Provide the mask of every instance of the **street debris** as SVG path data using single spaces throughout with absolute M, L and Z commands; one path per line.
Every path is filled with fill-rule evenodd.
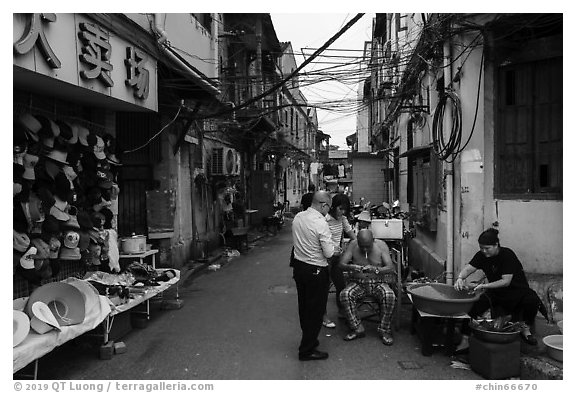
M 212 271 L 216 271 L 220 269 L 221 267 L 221 265 L 217 263 L 213 264 L 212 264 L 207 267 L 208 270 Z
M 239 251 L 234 249 L 225 249 L 222 254 L 222 256 L 229 258 L 233 257 L 237 257 L 241 255 Z
M 460 369 L 471 370 L 471 366 L 468 364 L 460 361 L 456 361 L 455 360 L 451 361 L 451 367 L 456 369 Z

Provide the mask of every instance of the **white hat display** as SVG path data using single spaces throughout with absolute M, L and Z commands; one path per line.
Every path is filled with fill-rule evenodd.
M 31 327 L 36 333 L 40 334 L 44 334 L 54 329 L 60 330 L 60 326 L 56 318 L 53 313 L 48 306 L 48 305 L 42 302 L 38 301 L 33 303 L 31 309 L 32 314 L 30 323 Z
M 13 347 L 15 347 L 25 340 L 29 332 L 30 328 L 30 320 L 28 316 L 24 312 L 17 310 L 13 310 Z

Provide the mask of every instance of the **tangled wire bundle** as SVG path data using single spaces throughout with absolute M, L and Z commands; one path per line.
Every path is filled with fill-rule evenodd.
M 438 104 L 434 113 L 432 129 L 433 135 L 433 144 L 435 152 L 439 159 L 442 160 L 453 162 L 458 154 L 462 151 L 461 147 L 462 135 L 462 111 L 459 97 L 453 91 L 445 91 L 441 96 Z M 444 119 L 446 107 L 449 101 L 451 102 L 452 126 L 450 130 L 449 137 L 446 139 L 444 135 Z

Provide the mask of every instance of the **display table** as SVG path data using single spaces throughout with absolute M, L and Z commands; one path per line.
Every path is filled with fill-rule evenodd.
M 176 285 L 176 297 L 178 300 L 178 283 L 180 279 L 180 271 L 175 269 L 157 269 L 158 272 L 163 272 L 167 270 L 174 270 L 177 275 L 170 280 L 162 283 L 158 286 L 142 287 L 138 287 L 143 291 L 136 293 L 131 290 L 131 299 L 126 303 L 116 306 L 112 305 L 112 310 L 105 318 L 102 323 L 103 325 L 103 344 L 107 343 L 109 339 L 109 335 L 114 321 L 114 317 L 119 314 L 131 310 L 141 304 L 145 303 L 146 307 L 145 315 L 148 320 L 150 317 L 150 299 L 160 295 L 165 291 L 174 285 Z
M 98 295 L 99 302 L 91 309 L 86 310 L 85 320 L 82 324 L 61 327 L 61 331 L 53 330 L 41 335 L 31 330 L 25 340 L 13 349 L 13 374 L 35 361 L 32 378 L 36 379 L 39 359 L 61 345 L 69 341 L 95 329 L 103 325 L 103 342 L 108 343 L 108 337 L 115 315 L 128 311 L 141 304 L 146 303 L 145 317 L 149 318 L 149 300 L 159 295 L 176 284 L 176 298 L 178 298 L 178 283 L 180 279 L 180 271 L 175 269 L 156 269 L 161 273 L 167 270 L 172 270 L 176 271 L 176 276 L 165 282 L 161 282 L 159 286 L 137 287 L 138 293 L 131 293 L 132 298 L 126 303 L 115 307 L 107 296 Z M 14 309 L 23 310 L 29 297 L 14 299 Z
M 462 324 L 467 323 L 470 318 L 468 314 L 455 315 L 451 316 L 432 314 L 418 310 L 414 304 L 412 304 L 411 333 L 416 333 L 421 342 L 422 347 L 421 351 L 423 356 L 428 356 L 432 355 L 435 346 L 443 346 L 447 355 L 452 355 L 455 349 L 454 336 L 456 324 Z M 412 303 L 412 297 L 408 293 L 408 297 Z
M 82 324 L 67 326 L 62 326 L 60 331 L 52 330 L 44 334 L 37 334 L 32 329 L 24 341 L 17 346 L 13 348 L 13 374 L 32 362 L 37 360 L 50 352 L 55 348 L 95 328 L 103 322 L 111 312 L 111 310 L 108 298 L 104 296 L 99 296 L 99 302 L 98 306 L 86 311 L 84 322 Z M 15 304 L 21 304 L 21 308 L 17 308 L 23 310 L 28 298 L 15 299 Z M 36 363 L 33 377 L 36 379 L 37 369 L 37 363 Z
M 148 250 L 142 253 L 124 254 L 120 253 L 122 254 L 119 255 L 120 259 L 125 259 L 130 258 L 135 259 L 139 259 L 140 263 L 144 263 L 144 259 L 149 256 L 152 256 L 152 266 L 155 270 L 155 254 L 157 254 L 159 250 L 155 249 L 151 249 L 153 250 Z

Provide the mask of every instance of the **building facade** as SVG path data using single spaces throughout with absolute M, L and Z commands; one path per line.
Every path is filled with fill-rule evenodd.
M 380 59 L 372 69 L 369 89 L 365 87 L 362 94 L 369 99 L 370 134 L 374 150 L 387 152 L 386 161 L 394 165 L 389 180 L 390 194 L 399 197 L 403 210 L 410 210 L 417 234 L 410 244 L 410 260 L 417 268 L 425 270 L 430 277 L 445 276 L 449 283 L 478 250 L 477 239 L 482 230 L 492 227 L 499 229 L 502 245 L 515 250 L 535 285 L 540 288 L 561 275 L 563 270 L 562 235 L 562 14 L 377 14 L 373 31 L 372 58 Z

